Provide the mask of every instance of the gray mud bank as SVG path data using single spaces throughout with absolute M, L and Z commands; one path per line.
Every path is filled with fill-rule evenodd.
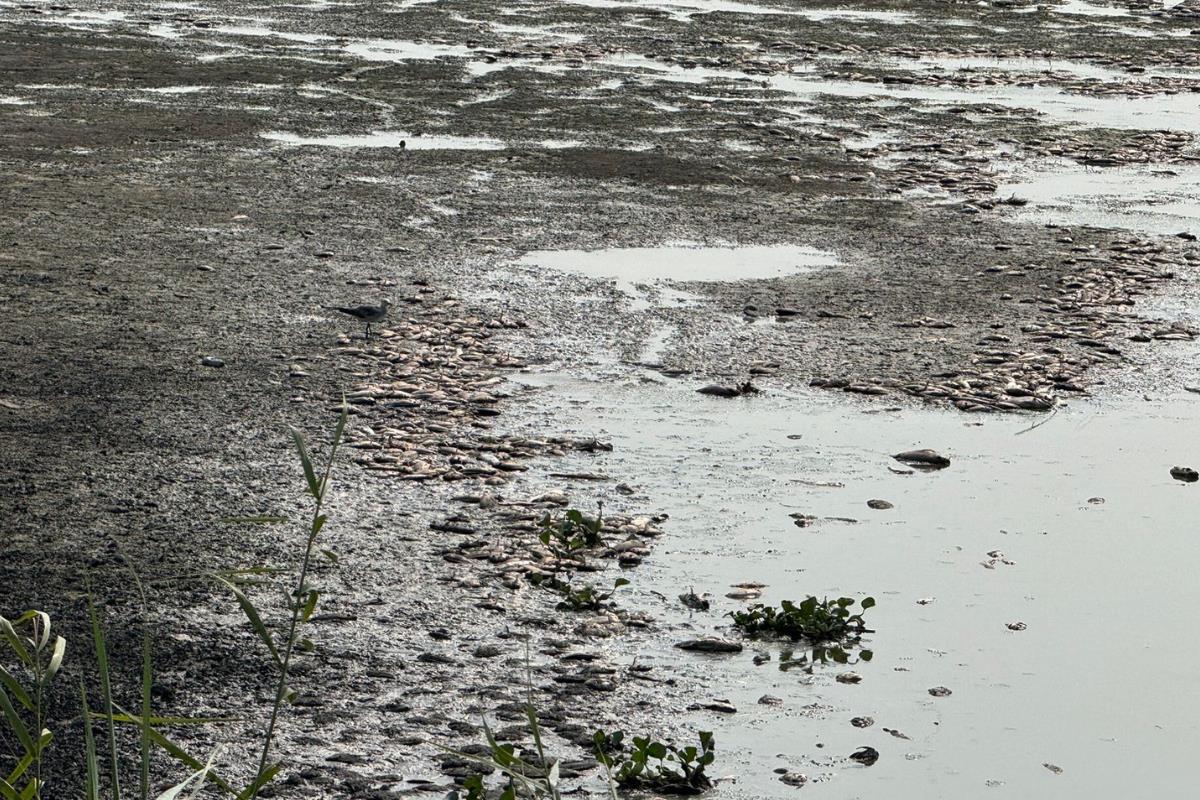
M 624 397 L 636 422 L 664 398 L 686 412 L 673 437 L 703 440 L 712 407 L 692 405 L 695 388 L 752 381 L 774 420 L 799 417 L 833 398 L 857 448 L 885 447 L 859 434 L 900 413 L 905 433 L 894 449 L 933 445 L 905 426 L 943 432 L 984 419 L 1007 436 L 1014 421 L 969 412 L 1021 412 L 1023 424 L 1118 393 L 1173 398 L 1154 437 L 1187 420 L 1188 363 L 1200 328 L 1193 292 L 1199 254 L 1200 17 L 1191 3 L 947 5 L 937 2 L 800 5 L 691 1 L 245 5 L 239 3 L 0 4 L 0 478 L 7 531 L 0 560 L 3 614 L 44 607 L 69 631 L 82 658 L 85 572 L 106 602 L 118 660 L 135 675 L 140 625 L 151 625 L 162 682 L 160 711 L 242 715 L 247 720 L 178 736 L 203 751 L 254 733 L 271 686 L 263 654 L 231 599 L 194 576 L 199 570 L 293 564 L 296 539 L 285 528 L 266 532 L 221 523 L 222 517 L 282 513 L 298 518 L 300 477 L 290 451 L 288 425 L 320 444 L 344 395 L 352 411 L 348 456 L 339 463 L 326 542 L 340 557 L 319 567 L 328 614 L 309 628 L 315 648 L 299 662 L 301 702 L 288 714 L 279 748 L 288 765 L 276 797 L 389 797 L 448 790 L 470 767 L 438 746 L 478 746 L 485 714 L 503 740 L 530 746 L 522 706 L 529 681 L 565 776 L 599 790 L 588 741 L 595 728 L 686 737 L 723 724 L 736 755 L 717 765 L 718 793 L 783 797 L 798 790 L 779 782 L 753 746 L 755 725 L 775 736 L 801 735 L 829 753 L 798 755 L 784 765 L 841 796 L 870 786 L 1041 789 L 1037 779 L 1063 780 L 1059 796 L 1084 796 L 1091 787 L 1036 764 L 1036 775 L 1006 779 L 984 759 L 949 778 L 931 734 L 911 760 L 871 739 L 889 762 L 873 773 L 848 758 L 842 699 L 800 698 L 801 682 L 763 692 L 817 705 L 769 721 L 723 722 L 696 706 L 756 692 L 750 655 L 709 671 L 662 653 L 700 629 L 734 637 L 715 615 L 701 623 L 652 598 L 674 598 L 701 577 L 715 585 L 728 520 L 711 526 L 687 506 L 689 495 L 648 476 L 653 453 L 639 453 L 637 432 L 612 423 L 608 403 Z M 873 556 L 854 579 L 837 550 L 818 548 L 831 577 L 816 572 L 766 595 L 890 589 L 904 598 L 878 613 L 899 632 L 887 659 L 909 650 L 950 650 L 976 620 L 960 613 L 922 639 L 900 621 L 898 607 L 946 577 L 931 567 L 894 581 Z M 561 557 L 538 540 L 539 520 L 606 500 L 604 542 L 578 559 Z M 696 486 L 697 475 L 728 471 L 740 514 L 772 507 L 782 487 L 734 453 L 693 468 L 674 488 Z M 634 581 L 613 610 L 578 614 L 536 582 L 561 571 L 608 586 L 618 573 Z M 393 312 L 376 339 L 322 308 L 390 298 Z M 907 726 L 934 725 L 927 709 L 896 700 L 914 687 L 884 681 L 875 708 L 891 707 Z M 139 612 L 122 572 L 132 566 L 154 583 L 154 612 Z M 983 692 L 968 720 L 986 749 L 987 705 L 1023 702 Z M 79 775 L 66 730 L 52 773 L 71 786 Z M 856 468 L 804 452 L 827 474 L 796 477 L 834 484 Z M 703 544 L 672 573 L 673 546 L 656 544 L 685 535 Z M 777 557 L 774 529 L 746 550 L 760 564 Z M 867 516 L 809 500 L 796 512 L 821 517 Z M 903 492 L 908 483 L 884 485 L 907 532 Z M 739 413 L 757 398 L 704 398 Z M 1086 766 L 1107 759 L 1089 746 L 1070 751 Z M 277 590 L 261 588 L 263 606 L 281 616 Z M 1004 757 L 1034 759 L 1005 734 Z M 1055 427 L 1035 430 L 1045 451 L 1053 451 Z M 973 564 L 999 546 L 971 542 Z M 236 776 L 247 763 L 233 756 L 224 769 Z M 1153 738 L 1138 739 L 1138 753 L 1155 752 Z

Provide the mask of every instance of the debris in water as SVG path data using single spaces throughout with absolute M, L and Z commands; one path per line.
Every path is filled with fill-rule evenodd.
M 1025 623 L 1017 621 L 1019 622 L 1011 622 L 1006 624 L 1007 628 L 1012 631 L 1023 631 L 1027 629 L 1027 625 Z
M 893 504 L 885 500 L 879 499 L 872 499 L 867 502 L 868 507 L 878 510 L 885 510 L 894 508 Z
M 872 726 L 875 722 L 873 718 L 865 716 L 860 717 L 853 717 L 850 722 L 855 728 L 867 728 Z
M 1044 762 L 1043 766 L 1055 774 L 1062 774 L 1064 770 L 1060 767 L 1052 763 L 1048 762 Z
M 929 688 L 928 693 L 934 697 L 945 697 L 949 696 L 953 693 L 949 688 L 942 686 Z

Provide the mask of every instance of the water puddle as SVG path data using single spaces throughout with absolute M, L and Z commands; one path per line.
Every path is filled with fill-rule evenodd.
M 498 140 L 481 137 L 469 137 L 445 135 L 417 135 L 401 131 L 378 131 L 366 134 L 338 134 L 310 137 L 282 131 L 271 131 L 260 134 L 262 138 L 292 146 L 310 146 L 380 148 L 398 148 L 402 146 L 409 150 L 495 150 L 504 149 L 506 145 Z
M 643 287 L 652 287 L 661 282 L 720 282 L 780 278 L 835 265 L 838 259 L 832 253 L 804 246 L 702 247 L 682 243 L 654 248 L 623 248 L 589 251 L 583 250 L 537 251 L 526 254 L 516 264 L 582 274 L 589 277 L 614 281 L 620 290 L 635 299 L 635 309 L 649 307 Z
M 1167 235 L 1185 232 L 1200 235 L 1200 167 L 1175 165 L 1168 166 L 1091 169 L 1066 161 L 1051 163 L 1031 175 L 1022 175 L 1018 169 L 1017 177 L 997 188 L 997 197 L 1017 196 L 1030 202 L 1014 216 L 1017 220 L 1066 224 L 1081 224 Z
M 1171 480 L 1170 466 L 1200 460 L 1194 441 L 1179 436 L 1196 418 L 1196 397 L 1105 406 L 1083 403 L 1046 417 L 974 417 L 934 410 L 863 408 L 839 398 L 773 393 L 732 400 L 697 396 L 691 383 L 603 385 L 557 376 L 534 402 L 534 423 L 614 442 L 614 453 L 544 468 L 559 472 L 576 468 L 621 476 L 672 516 L 651 558 L 633 572 L 620 600 L 625 607 L 651 609 L 673 632 L 626 643 L 614 657 L 689 675 L 709 688 L 698 696 L 664 695 L 663 714 L 683 714 L 680 729 L 715 731 L 718 753 L 714 774 L 736 778 L 717 787 L 718 798 L 791 796 L 773 771 L 786 768 L 809 776 L 805 792 L 824 797 L 887 797 L 899 800 L 982 796 L 1091 797 L 1143 796 L 1147 785 L 1183 787 L 1200 733 L 1200 695 L 1193 691 L 1200 641 L 1179 629 L 1200 601 L 1200 542 L 1192 525 L 1199 487 Z M 724 595 L 746 580 L 766 583 L 761 603 L 815 596 L 875 596 L 879 605 L 868 614 L 872 660 L 797 666 L 806 649 L 762 641 L 735 655 L 681 655 L 670 643 L 702 635 L 732 636 L 722 615 L 744 605 Z M 901 474 L 890 453 L 933 446 L 953 459 L 941 472 Z M 690 589 L 711 595 L 712 612 L 691 614 L 674 598 Z M 591 483 L 572 487 L 581 508 L 612 490 Z M 877 748 L 881 759 L 869 769 L 846 759 L 863 745 Z M 718 699 L 730 702 L 737 714 L 683 709 Z M 869 509 L 871 499 L 890 500 L 894 509 Z M 798 528 L 792 514 L 812 515 L 814 523 Z M 854 671 L 862 682 L 839 682 L 835 676 Z M 856 716 L 875 720 L 868 728 L 850 724 Z M 948 687 L 950 696 L 932 696 L 934 687 Z
M 1096 17 L 1124 17 L 1131 16 L 1132 12 L 1124 8 L 1091 3 L 1080 0 L 1066 0 L 1065 2 L 1049 7 L 1051 11 L 1058 13 Z

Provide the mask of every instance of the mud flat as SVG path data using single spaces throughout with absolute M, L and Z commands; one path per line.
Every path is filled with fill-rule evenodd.
M 530 743 L 521 725 L 528 681 L 570 780 L 598 788 L 587 741 L 595 727 L 678 736 L 718 730 L 717 792 L 730 797 L 791 795 L 773 769 L 806 775 L 808 792 L 1018 792 L 1078 798 L 1138 786 L 1132 760 L 1175 789 L 1196 710 L 1165 654 L 1188 650 L 1171 621 L 1191 604 L 1184 513 L 1192 488 L 1169 478 L 1170 466 L 1200 461 L 1178 434 L 1195 416 L 1196 195 L 1199 18 L 1192 3 L 1045 4 L 637 2 L 430 2 L 380 4 L 0 3 L 0 292 L 6 320 L 0 357 L 0 439 L 8 536 L 0 563 L 5 612 L 43 607 L 83 644 L 83 573 L 92 572 L 131 675 L 140 624 L 153 626 L 164 713 L 241 713 L 247 721 L 181 734 L 199 749 L 242 741 L 256 729 L 270 674 L 234 604 L 204 580 L 155 582 L 154 612 L 144 619 L 121 574 L 132 566 L 150 580 L 295 559 L 289 536 L 221 523 L 229 515 L 299 512 L 288 425 L 320 441 L 344 395 L 353 415 L 326 536 L 339 557 L 318 571 L 329 605 L 300 664 L 302 701 L 287 718 L 279 747 L 289 766 L 275 796 L 390 797 L 446 789 L 472 769 L 438 747 L 479 746 L 485 714 L 508 741 Z M 681 657 L 674 642 L 723 630 L 729 583 L 765 582 L 764 602 L 839 592 L 874 595 L 872 662 L 780 670 L 780 649 L 749 642 L 741 656 Z M 567 560 L 539 541 L 540 518 L 606 500 L 603 543 Z M 604 613 L 563 612 L 543 579 L 569 573 L 578 581 L 632 579 Z M 889 473 L 888 453 L 923 444 L 952 452 L 952 469 L 934 475 Z M 374 340 L 322 307 L 389 297 L 395 306 Z M 674 599 L 689 588 L 715 595 L 709 615 L 690 615 Z M 712 399 L 694 390 L 749 382 L 760 394 Z M 51 767 L 63 786 L 79 778 L 69 754 Z M 846 757 L 868 744 L 882 756 L 869 768 Z M 1108 658 L 1135 640 L 1141 660 Z M 688 710 L 723 700 L 737 713 Z

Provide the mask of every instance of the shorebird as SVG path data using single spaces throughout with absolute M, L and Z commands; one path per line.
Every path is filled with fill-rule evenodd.
M 386 299 L 382 299 L 378 305 L 362 305 L 354 307 L 326 307 L 327 309 L 339 311 L 366 324 L 365 338 L 369 338 L 371 325 L 379 322 L 386 318 L 390 302 Z

